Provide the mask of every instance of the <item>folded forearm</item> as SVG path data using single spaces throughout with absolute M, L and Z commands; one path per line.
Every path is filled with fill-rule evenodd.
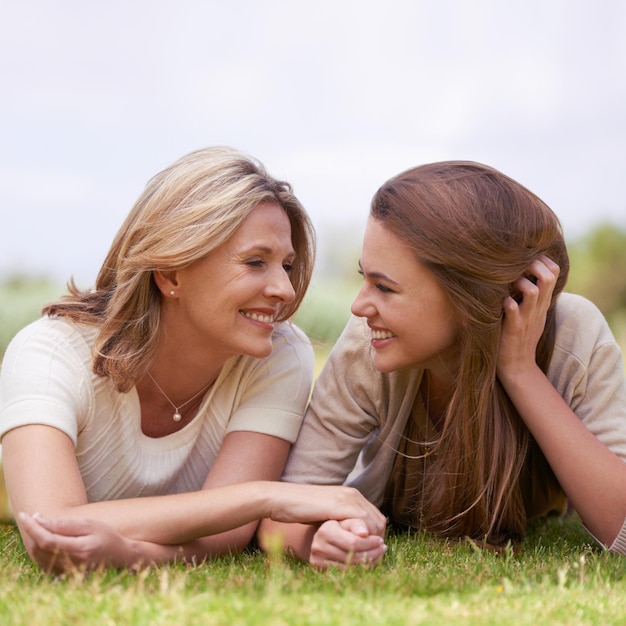
M 218 535 L 204 537 L 179 545 L 166 545 L 143 541 L 129 541 L 130 547 L 126 554 L 116 566 L 135 568 L 174 562 L 200 562 L 208 558 L 221 556 L 240 552 L 248 545 L 249 541 L 242 540 L 241 536 L 225 533 Z
M 97 519 L 110 525 L 123 536 L 131 540 L 167 546 L 188 544 L 197 540 L 215 544 L 223 543 L 220 551 L 227 552 L 233 544 L 240 546 L 248 543 L 254 531 L 255 521 L 267 515 L 270 509 L 269 500 L 265 495 L 269 490 L 262 487 L 267 483 L 243 483 L 235 485 L 180 494 L 97 502 L 48 513 L 48 517 L 67 518 L 84 518 Z M 224 534 L 221 540 L 207 536 Z
M 267 553 L 282 552 L 288 550 L 297 556 L 300 560 L 308 561 L 312 543 L 315 533 L 319 527 L 319 524 L 306 524 L 290 523 L 292 524 L 278 522 L 268 519 L 263 519 L 259 525 L 257 532 L 257 536 L 260 547 Z

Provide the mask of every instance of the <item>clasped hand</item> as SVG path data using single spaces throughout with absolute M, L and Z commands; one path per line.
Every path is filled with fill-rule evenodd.
M 55 574 L 71 571 L 85 571 L 102 566 L 135 566 L 139 564 L 131 543 L 108 524 L 94 519 L 71 519 L 50 520 L 36 513 L 31 516 L 20 512 L 18 518 L 31 557 L 46 573 Z
M 370 533 L 364 521 L 360 519 L 346 519 L 339 521 L 331 520 L 322 524 L 314 535 L 311 547 L 309 561 L 312 565 L 321 569 L 325 569 L 332 566 L 341 569 L 357 564 L 369 567 L 374 567 L 380 562 L 387 549 L 384 539 L 385 526 L 379 527 L 376 533 Z

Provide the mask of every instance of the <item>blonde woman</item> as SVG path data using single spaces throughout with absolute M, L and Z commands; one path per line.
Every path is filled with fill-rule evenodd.
M 191 153 L 153 177 L 118 232 L 92 291 L 81 291 L 71 282 L 68 296 L 45 307 L 43 317 L 18 333 L 4 356 L 0 385 L 0 432 L 7 489 L 26 548 L 44 570 L 54 572 L 105 565 L 133 567 L 177 560 L 199 559 L 240 550 L 250 542 L 260 518 L 315 522 L 357 516 L 374 532 L 382 532 L 384 517 L 355 490 L 292 486 L 277 482 L 301 423 L 312 380 L 312 349 L 305 335 L 289 323 L 308 286 L 314 261 L 314 235 L 310 220 L 288 184 L 270 177 L 259 162 L 231 148 L 210 148 Z
M 551 512 L 562 513 L 569 500 L 594 538 L 614 551 L 626 554 L 626 384 L 621 353 L 600 311 L 584 298 L 563 292 L 570 267 L 558 218 L 538 197 L 504 174 L 482 164 L 452 161 L 426 165 L 406 171 L 384 183 L 373 199 L 359 263 L 364 283 L 352 306 L 353 315 L 319 378 L 298 441 L 290 454 L 285 473 L 286 481 L 353 485 L 384 511 L 395 526 L 425 530 L 443 537 L 468 537 L 496 545 L 522 540 L 528 521 Z M 264 534 L 279 533 L 298 555 L 320 567 L 358 562 L 376 564 L 385 552 L 379 536 L 367 533 L 360 522 L 331 520 L 319 526 L 287 526 L 264 522 Z

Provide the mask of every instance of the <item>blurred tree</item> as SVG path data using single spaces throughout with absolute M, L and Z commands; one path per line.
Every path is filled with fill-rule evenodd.
M 603 223 L 594 228 L 590 233 L 569 245 L 571 268 L 568 290 L 585 296 L 596 304 L 612 324 L 622 319 L 626 313 L 626 231 L 613 224 Z
M 45 303 L 64 293 L 64 289 L 55 282 L 44 277 L 31 276 L 20 274 L 15 274 L 0 280 L 0 359 L 9 342 L 17 331 L 40 316 L 41 309 Z

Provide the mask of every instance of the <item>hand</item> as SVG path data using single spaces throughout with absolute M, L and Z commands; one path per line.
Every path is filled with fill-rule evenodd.
M 356 489 L 342 486 L 324 486 L 306 485 L 293 483 L 277 482 L 269 485 L 275 492 L 269 518 L 275 521 L 291 523 L 303 523 L 307 524 L 332 520 L 359 519 L 361 525 L 369 535 L 383 536 L 386 525 L 386 519 L 378 509 L 372 504 Z
M 132 543 L 126 539 L 106 523 L 94 520 L 82 519 L 71 519 L 49 520 L 38 514 L 31 516 L 20 512 L 17 518 L 31 558 L 47 573 L 60 574 L 65 572 L 90 570 L 102 566 L 139 566 L 139 560 Z
M 381 560 L 387 549 L 382 536 L 377 534 L 370 534 L 361 519 L 349 519 L 340 521 L 331 520 L 322 524 L 315 534 L 311 546 L 309 561 L 313 566 L 322 569 L 333 567 L 344 569 L 351 565 L 362 565 L 369 568 L 377 565 Z
M 510 295 L 503 302 L 504 313 L 497 365 L 498 375 L 503 382 L 508 378 L 514 377 L 536 366 L 535 354 L 537 346 L 545 327 L 547 313 L 551 303 L 552 295 L 560 270 L 557 264 L 547 257 L 543 256 L 528 267 L 527 274 L 536 278 L 536 284 L 526 277 L 522 277 L 515 283 L 515 287 L 523 297 L 519 303 Z

